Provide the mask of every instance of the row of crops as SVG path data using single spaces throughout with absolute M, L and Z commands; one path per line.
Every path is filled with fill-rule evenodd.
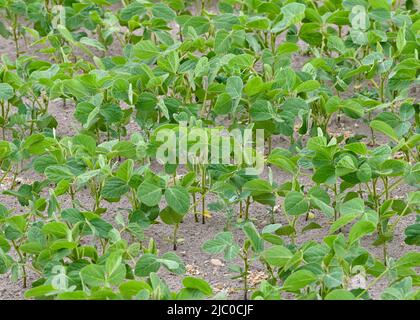
M 301 0 L 143 1 L 121 0 L 0 0 L 0 190 L 0 282 L 17 282 L 26 298 L 57 299 L 188 299 L 230 298 L 223 291 L 217 292 L 205 276 L 189 275 L 179 251 L 180 245 L 188 257 L 190 244 L 181 236 L 193 224 L 193 233 L 202 234 L 201 252 L 226 266 L 238 288 L 233 298 L 258 299 L 419 299 L 420 235 L 420 165 L 419 50 L 420 14 L 414 0 Z M 162 251 L 148 231 L 170 228 L 171 250 Z M 250 136 L 247 145 L 238 144 L 229 131 Z M 265 275 L 257 284 L 250 279 L 256 265 Z M 228 147 L 227 157 L 238 161 L 221 161 L 223 140 Z M 208 235 L 204 225 L 213 225 L 214 234 Z M 176 286 L 167 284 L 171 276 L 179 280 Z M 180 152 L 183 137 L 187 154 Z M 214 217 L 222 217 L 223 223 L 216 224 Z

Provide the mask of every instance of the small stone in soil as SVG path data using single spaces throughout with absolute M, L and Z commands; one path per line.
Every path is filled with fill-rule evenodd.
M 210 262 L 212 264 L 219 267 L 224 266 L 224 265 L 221 260 L 217 259 L 211 259 Z

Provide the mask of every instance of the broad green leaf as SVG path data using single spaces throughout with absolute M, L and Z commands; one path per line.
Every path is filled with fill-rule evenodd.
M 308 211 L 309 207 L 309 202 L 301 192 L 294 191 L 290 191 L 286 196 L 284 203 L 285 209 L 287 214 L 292 215 L 299 215 L 304 214 Z
M 336 175 L 340 177 L 357 171 L 357 164 L 356 164 L 354 159 L 350 156 L 347 155 L 343 157 L 336 163 Z
M 148 206 L 152 207 L 159 204 L 161 199 L 162 193 L 162 189 L 154 184 L 146 180 L 139 186 L 138 191 L 137 193 L 140 201 Z
M 360 213 L 349 213 L 345 215 L 344 215 L 335 221 L 334 222 L 331 226 L 329 232 L 329 233 L 333 233 L 351 222 L 361 215 Z
M 251 193 L 252 196 L 257 195 L 265 193 L 271 193 L 273 190 L 272 186 L 270 185 L 268 181 L 260 179 L 256 179 L 248 181 L 243 185 L 243 191 L 245 192 L 247 191 Z
M 218 115 L 222 115 L 231 113 L 232 107 L 233 105 L 231 96 L 227 93 L 223 93 L 218 96 L 214 106 L 212 110 Z
M 102 197 L 106 198 L 107 199 L 118 199 L 122 197 L 123 195 L 129 191 L 129 187 L 127 183 L 128 182 L 126 182 L 120 178 L 116 177 L 111 177 L 106 180 L 102 190 L 101 193 Z
M 208 296 L 212 295 L 213 292 L 209 284 L 204 280 L 194 277 L 189 276 L 184 278 L 182 282 L 184 286 L 184 287 L 201 291 L 203 293 Z
M 256 102 L 252 104 L 249 113 L 250 111 L 251 118 L 255 121 L 263 121 L 272 119 L 273 117 L 274 112 L 270 103 L 266 100 L 257 100 Z
M 158 271 L 160 267 L 160 263 L 155 255 L 147 253 L 143 255 L 142 255 L 138 261 L 137 262 L 134 271 L 136 275 L 140 277 L 144 277 L 148 276 L 152 272 L 156 272 Z
M 51 285 L 41 285 L 30 289 L 26 291 L 24 295 L 27 299 L 31 298 L 44 297 L 48 295 L 49 294 L 56 292 L 56 289 Z
M 376 227 L 372 222 L 368 221 L 363 221 L 361 220 L 352 226 L 352 227 L 349 234 L 349 243 L 352 244 L 354 243 L 364 236 L 370 234 L 376 230 Z
M 283 246 L 279 245 L 275 245 L 265 250 L 262 254 L 262 256 L 267 263 L 273 266 L 278 267 L 284 267 L 288 261 L 292 258 L 293 255 L 291 251 Z
M 335 289 L 327 294 L 324 299 L 327 300 L 355 300 L 355 296 L 350 292 L 346 290 L 342 289 Z
M 253 250 L 258 253 L 262 251 L 264 247 L 264 243 L 261 237 L 260 236 L 258 231 L 255 226 L 252 222 L 247 222 L 243 225 L 242 229 L 250 241 L 252 246 Z
M 85 37 L 83 37 L 79 40 L 82 44 L 93 47 L 101 51 L 105 51 L 106 49 L 104 45 L 98 41 L 98 40 Z
M 363 199 L 359 198 L 355 198 L 348 201 L 347 201 L 339 206 L 339 211 L 342 215 L 353 214 L 358 214 L 360 215 L 364 213 L 365 206 L 364 203 Z
M 283 290 L 290 292 L 296 292 L 317 280 L 317 278 L 311 271 L 307 270 L 299 270 L 289 275 L 291 276 L 287 277 L 283 285 Z
M 136 44 L 133 48 L 134 55 L 141 60 L 148 60 L 154 58 L 158 56 L 160 52 L 159 48 L 150 40 L 142 40 L 137 43 Z
M 123 8 L 119 11 L 119 15 L 122 21 L 129 21 L 132 17 L 139 16 L 143 16 L 147 11 L 145 7 L 142 3 L 137 2 L 133 2 Z
M 320 86 L 319 82 L 315 80 L 309 80 L 299 84 L 295 89 L 295 90 L 297 93 L 314 91 L 315 90 L 319 88 Z
M 14 92 L 13 87 L 8 84 L 9 83 L 0 83 L 0 101 L 6 101 L 10 99 L 14 96 Z
M 250 79 L 249 79 L 245 86 L 244 90 L 245 94 L 249 96 L 253 96 L 259 93 L 263 90 L 264 86 L 264 83 L 261 77 L 259 76 L 257 76 Z
M 231 76 L 233 77 L 229 77 L 226 84 L 226 91 L 230 96 L 233 99 L 240 99 L 242 94 L 243 83 L 241 78 L 237 76 Z
M 66 238 L 70 230 L 69 229 L 65 223 L 55 221 L 44 225 L 42 228 L 42 232 L 47 235 L 51 235 L 60 238 Z
M 190 198 L 188 192 L 185 188 L 178 186 L 174 186 L 176 187 L 172 187 L 165 190 L 165 198 L 169 206 L 176 212 L 181 214 L 185 214 L 188 212 L 190 205 Z
M 81 269 L 80 274 L 82 281 L 87 285 L 91 287 L 101 287 L 105 285 L 106 281 L 105 267 L 101 265 L 99 265 L 91 264 Z
M 378 131 L 384 134 L 396 142 L 400 141 L 399 140 L 397 135 L 392 127 L 386 123 L 382 121 L 378 120 L 374 120 L 370 122 L 370 127 L 377 131 Z

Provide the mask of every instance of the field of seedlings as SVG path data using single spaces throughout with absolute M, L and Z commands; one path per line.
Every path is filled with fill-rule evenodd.
M 160 0 L 0 0 L 0 300 L 33 299 L 64 300 L 240 300 L 420 300 L 420 59 L 420 3 L 415 0 Z

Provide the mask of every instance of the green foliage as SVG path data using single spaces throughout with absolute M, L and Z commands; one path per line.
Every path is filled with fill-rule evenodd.
M 197 224 L 194 231 L 202 235 L 202 251 L 226 260 L 234 279 L 240 279 L 245 299 L 279 299 L 283 298 L 341 300 L 368 299 L 376 282 L 386 282 L 381 299 L 418 299 L 420 227 L 419 217 L 420 155 L 420 110 L 416 93 L 420 67 L 418 56 L 420 24 L 419 14 L 412 1 L 390 3 L 383 1 L 219 1 L 216 9 L 212 2 L 172 1 L 124 1 L 124 6 L 111 6 L 116 1 L 30 1 L 8 0 L 0 2 L 0 36 L 15 45 L 0 58 L 0 202 L 7 197 L 17 201 L 15 206 L 0 205 L 0 274 L 9 273 L 12 280 L 28 285 L 28 269 L 33 270 L 36 278 L 25 291 L 25 298 L 48 299 L 200 299 L 219 297 L 205 280 L 186 275 L 186 266 L 175 252 L 160 252 L 147 228 L 173 228 L 169 239 L 175 251 L 180 244 L 188 255 L 189 242 L 181 236 L 189 219 L 212 225 L 206 228 Z M 245 162 L 220 163 L 221 155 L 211 152 L 198 160 L 198 153 L 182 162 L 183 154 L 176 153 L 173 163 L 158 163 L 158 148 L 166 143 L 179 152 L 184 130 L 190 134 L 201 128 L 211 139 L 197 144 L 202 147 L 219 144 L 218 137 L 211 136 L 212 129 L 224 127 L 228 130 L 264 129 L 265 154 L 258 153 L 256 137 L 243 151 L 262 161 L 266 172 L 247 174 Z M 172 291 L 160 275 L 162 269 L 180 283 L 178 291 Z M 402 239 L 407 246 L 401 256 L 390 256 L 389 247 Z M 249 280 L 256 264 L 266 275 L 258 285 Z M 168 128 L 177 141 L 161 141 L 158 135 Z M 208 234 L 215 221 L 223 221 L 225 229 Z M 255 219 L 256 207 L 266 210 L 268 219 Z M 401 235 L 401 221 L 411 221 Z M 187 139 L 186 146 L 198 145 Z

